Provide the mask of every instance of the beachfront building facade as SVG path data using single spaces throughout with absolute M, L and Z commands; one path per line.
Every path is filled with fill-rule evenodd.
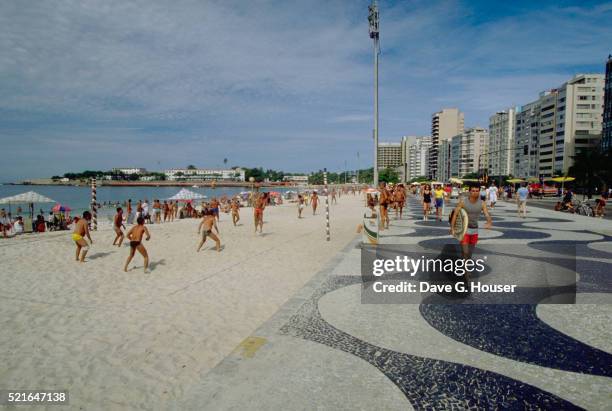
M 114 168 L 110 171 L 114 174 L 132 175 L 137 174 L 137 175 L 146 174 L 147 172 L 148 171 L 144 168 L 128 167 L 124 168 Z
M 461 178 L 468 174 L 474 173 L 478 173 L 480 168 L 479 160 L 482 161 L 482 154 L 486 153 L 488 149 L 489 139 L 489 134 L 487 130 L 481 127 L 473 127 L 465 130 L 463 133 L 453 137 L 450 144 L 450 177 L 454 177 Z
M 431 140 L 431 147 L 429 151 L 428 165 L 428 178 L 435 179 L 440 179 L 441 175 L 438 172 L 441 161 L 445 170 L 450 168 L 449 162 L 443 163 L 449 159 L 439 159 L 440 146 L 445 144 L 448 145 L 451 138 L 462 133 L 464 129 L 464 114 L 456 108 L 446 108 L 432 115 Z M 444 151 L 448 152 L 449 147 L 445 147 Z
M 384 169 L 388 168 L 395 169 L 401 165 L 402 160 L 401 143 L 385 142 L 381 142 L 378 146 L 378 169 Z
M 604 98 L 604 74 L 586 74 L 576 76 L 561 87 L 559 94 L 559 100 L 565 99 L 565 108 L 559 105 L 558 125 L 564 124 L 563 128 L 558 127 L 555 137 L 556 141 L 555 156 L 555 169 L 561 169 L 563 174 L 567 173 L 568 169 L 572 166 L 574 157 L 584 152 L 598 148 L 601 142 Z M 563 146 L 563 157 L 560 156 L 561 143 Z M 564 121 L 559 119 L 564 111 Z
M 609 55 L 606 65 L 604 85 L 604 102 L 603 111 L 602 134 L 601 147 L 604 152 L 612 149 L 612 55 Z
M 426 177 L 428 174 L 429 161 L 428 163 L 429 150 L 431 146 L 431 136 L 404 136 L 402 139 L 402 169 L 403 181 L 407 182 L 418 177 Z
M 238 181 L 242 182 L 245 181 L 245 172 L 242 168 L 228 169 L 216 169 L 184 168 L 179 169 L 169 169 L 164 171 L 167 180 L 174 181 Z
M 520 178 L 539 177 L 539 152 L 538 147 L 540 119 L 540 108 L 541 110 L 540 99 L 518 108 L 515 117 L 515 139 L 514 162 L 514 168 L 513 175 Z
M 451 176 L 451 145 L 452 137 L 447 140 L 443 140 L 438 146 L 438 154 L 437 175 L 436 180 L 443 182 L 447 182 Z
M 301 186 L 305 186 L 308 185 L 308 176 L 306 175 L 286 175 L 283 177 L 283 181 L 286 182 L 297 185 Z
M 573 163 L 573 157 L 584 151 L 594 149 L 601 144 L 603 114 L 604 86 L 604 74 L 579 74 L 558 88 L 545 93 L 541 97 L 540 127 L 539 140 L 539 173 L 541 177 L 550 177 L 556 175 L 566 174 Z
M 499 111 L 489 118 L 489 149 L 485 156 L 488 169 L 488 174 L 496 176 L 513 174 L 515 139 L 515 108 L 510 108 L 503 111 Z

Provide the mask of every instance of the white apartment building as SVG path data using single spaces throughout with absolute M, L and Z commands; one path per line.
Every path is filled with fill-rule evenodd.
M 382 169 L 389 168 L 395 169 L 402 165 L 402 156 L 401 143 L 381 142 L 378 146 L 378 169 Z
M 285 182 L 289 182 L 298 185 L 303 186 L 308 185 L 308 176 L 306 175 L 295 175 L 287 176 L 287 175 L 283 177 L 283 181 Z
M 538 172 L 541 177 L 549 177 L 559 174 L 566 174 L 573 163 L 573 157 L 582 151 L 596 148 L 600 143 L 602 132 L 604 87 L 604 74 L 578 74 L 558 88 L 541 94 L 540 101 L 541 108 L 540 115 Z
M 113 168 L 111 171 L 118 174 L 120 173 L 125 175 L 140 174 L 144 174 L 148 171 L 144 168 L 140 168 L 132 167 L 130 168 Z
M 437 175 L 436 180 L 443 182 L 447 182 L 451 176 L 451 145 L 452 137 L 451 139 L 442 141 L 438 146 L 438 162 Z
M 419 137 L 415 136 L 406 136 L 402 138 L 402 167 L 401 174 L 403 177 L 403 181 L 409 181 L 415 178 L 428 175 L 429 157 L 429 150 L 431 146 L 431 136 L 423 136 Z
M 514 162 L 514 167 L 513 176 L 521 178 L 537 177 L 539 174 L 539 152 L 538 147 L 541 105 L 539 100 L 537 100 L 517 108 L 515 123 L 515 139 Z
M 230 169 L 198 169 L 200 168 L 192 169 L 179 168 L 175 169 L 169 169 L 164 171 L 167 180 L 173 181 L 180 180 L 194 181 L 211 180 L 240 181 L 245 181 L 245 172 L 242 168 Z
M 462 133 L 464 129 L 464 114 L 456 108 L 446 108 L 432 115 L 431 147 L 429 151 L 429 164 L 428 177 L 434 179 L 443 179 L 444 175 L 438 174 L 438 170 L 441 166 L 445 172 L 451 168 L 448 162 L 450 155 L 441 160 L 439 157 L 440 146 L 444 144 L 448 145 L 452 137 Z M 445 147 L 445 153 L 449 153 L 450 147 Z
M 486 162 L 488 166 L 488 174 L 495 176 L 513 174 L 514 163 L 515 135 L 515 118 L 516 108 L 510 108 L 506 110 L 497 112 L 489 118 L 489 149 L 486 155 Z
M 456 177 L 461 178 L 467 174 L 474 173 L 478 173 L 482 166 L 482 159 L 486 154 L 488 150 L 489 138 L 489 134 L 487 130 L 481 127 L 473 127 L 467 129 L 461 134 L 455 136 L 451 139 L 450 150 L 450 177 Z
M 573 157 L 578 154 L 587 150 L 594 149 L 600 145 L 602 133 L 604 94 L 605 78 L 603 74 L 587 74 L 576 76 L 561 87 L 559 93 L 559 102 L 565 100 L 565 107 L 558 103 L 557 130 L 555 134 L 555 170 L 561 170 L 564 175 L 573 164 Z

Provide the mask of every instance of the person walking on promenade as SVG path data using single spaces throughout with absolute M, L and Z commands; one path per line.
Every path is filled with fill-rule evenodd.
M 517 190 L 516 195 L 517 204 L 518 208 L 518 213 L 519 217 L 521 217 L 525 218 L 527 213 L 526 207 L 527 199 L 529 195 L 529 191 L 525 185 L 526 184 L 521 184 L 521 187 Z
M 430 212 L 431 203 L 432 199 L 432 194 L 429 185 L 425 185 L 423 188 L 422 196 L 423 212 L 423 219 L 424 221 L 428 221 L 428 216 Z

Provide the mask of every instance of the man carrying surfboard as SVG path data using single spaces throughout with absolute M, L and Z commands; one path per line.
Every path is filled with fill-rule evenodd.
M 451 219 L 451 234 L 460 241 L 462 248 L 462 254 L 464 259 L 469 259 L 478 240 L 478 219 L 481 212 L 485 215 L 487 222 L 483 228 L 490 229 L 492 226 L 492 220 L 487 208 L 486 203 L 480 199 L 480 188 L 477 186 L 470 187 L 467 199 L 460 197 Z

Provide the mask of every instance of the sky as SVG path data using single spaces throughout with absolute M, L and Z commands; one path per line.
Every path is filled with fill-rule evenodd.
M 367 20 L 368 0 L 236 1 L 78 0 L 37 1 L 5 0 L 0 3 L 0 141 L 2 148 L 0 182 L 56 175 L 88 169 L 108 170 L 114 167 L 144 167 L 153 171 L 193 164 L 202 168 L 221 167 L 226 157 L 230 166 L 262 167 L 293 172 L 366 168 L 372 164 L 373 92 L 373 55 Z M 607 56 L 612 52 L 612 2 L 578 1 L 380 1 L 380 141 L 399 141 L 402 135 L 424 135 L 430 132 L 431 114 L 445 107 L 459 107 L 465 114 L 466 126 L 487 126 L 489 116 L 498 110 L 535 101 L 540 91 L 560 85 L 577 73 L 603 73 Z

